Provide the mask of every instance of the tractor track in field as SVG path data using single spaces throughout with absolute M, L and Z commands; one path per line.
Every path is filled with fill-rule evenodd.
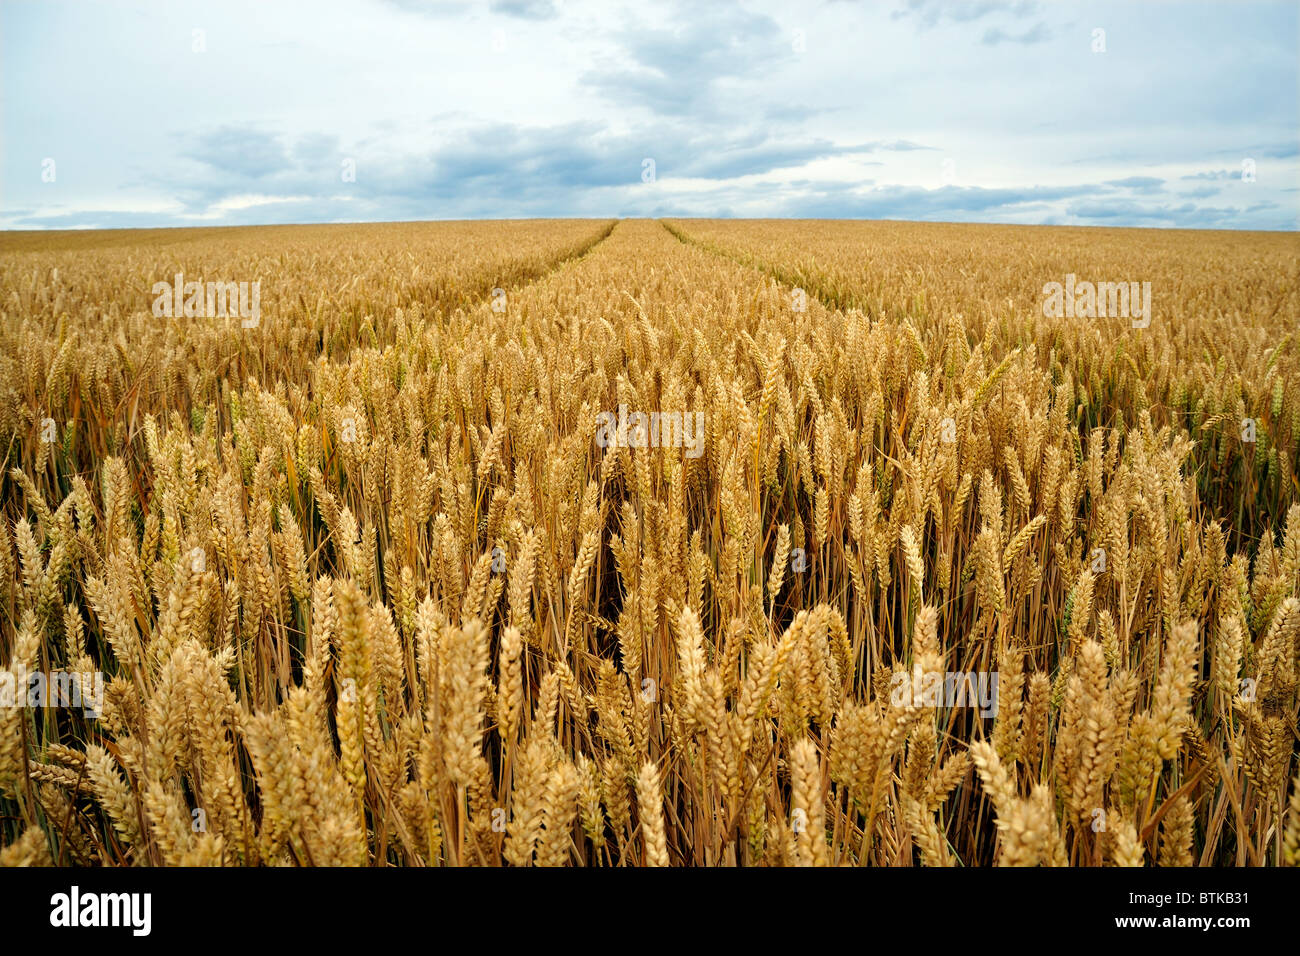
M 681 242 L 767 275 L 792 288 L 802 289 L 829 310 L 843 313 L 856 307 L 872 318 L 877 318 L 877 310 L 848 296 L 834 292 L 818 280 L 752 255 L 746 255 L 692 235 L 663 219 L 658 221 L 667 231 Z
M 611 236 L 619 223 L 620 219 L 611 219 L 607 225 L 590 240 L 576 249 L 552 261 L 543 268 L 526 273 L 510 285 L 511 290 L 518 291 L 525 289 L 553 275 L 563 269 L 587 257 Z M 498 287 L 491 283 L 487 283 L 480 287 L 475 296 L 475 307 L 489 303 Z

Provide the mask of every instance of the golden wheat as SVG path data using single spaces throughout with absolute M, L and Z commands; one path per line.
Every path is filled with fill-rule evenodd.
M 583 221 L 131 232 L 106 245 L 89 236 L 7 237 L 0 263 L 0 439 L 5 443 L 0 559 L 0 731 L 0 864 L 109 865 L 1295 865 L 1300 857 L 1296 724 L 1300 701 L 1300 359 L 1286 319 L 1300 311 L 1294 237 L 869 223 Z M 1037 290 L 1067 272 L 1127 279 L 1135 269 L 1161 289 L 1151 328 L 1044 317 Z M 267 282 L 261 324 L 150 315 L 148 289 L 178 272 Z M 27 698 L 31 673 L 104 679 L 98 712 Z

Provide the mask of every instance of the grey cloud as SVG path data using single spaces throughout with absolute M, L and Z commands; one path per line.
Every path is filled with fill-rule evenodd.
M 526 19 L 542 20 L 554 18 L 558 15 L 558 11 L 554 3 L 549 0 L 491 0 L 490 9 L 494 13 Z
M 1240 150 L 1223 150 L 1218 153 L 1221 155 L 1239 155 L 1243 157 L 1288 158 L 1300 155 L 1300 142 L 1292 141 L 1283 142 L 1259 144 Z
M 963 187 L 949 185 L 939 189 L 930 190 L 913 187 L 886 187 L 858 199 L 855 208 L 865 215 L 876 215 L 882 218 L 910 218 L 909 208 L 916 210 L 916 218 L 931 219 L 954 213 L 977 214 L 1030 204 L 1041 203 L 1087 194 L 1093 187 L 1085 185 L 1071 186 L 1031 187 L 1019 189 L 1001 188 Z
M 437 18 L 444 18 L 458 16 L 468 12 L 472 7 L 471 2 L 459 2 L 459 0 L 384 0 L 385 4 L 402 11 Z
M 960 23 L 972 22 L 993 14 L 1006 14 L 1019 17 L 1027 17 L 1035 12 L 1039 5 L 1029 0 L 1018 0 L 1012 3 L 1005 0 L 920 0 L 909 0 L 904 6 L 892 12 L 890 17 L 895 20 L 911 18 L 927 29 L 934 27 L 944 20 Z
M 1110 200 L 1100 199 L 1083 201 L 1067 205 L 1066 210 L 1071 216 L 1104 225 L 1127 225 L 1172 228 L 1250 228 L 1295 229 L 1295 222 L 1282 215 L 1262 224 L 1257 214 L 1272 206 L 1268 204 L 1245 210 L 1234 207 L 1209 207 L 1186 203 L 1178 205 L 1146 205 L 1128 200 Z
M 314 133 L 300 138 L 293 147 L 291 153 L 294 161 L 300 165 L 308 166 L 321 162 L 322 157 L 332 157 L 339 153 L 339 141 L 337 136 L 321 133 Z
M 706 194 L 674 192 L 670 181 L 647 185 L 631 176 L 574 175 L 567 188 L 556 187 L 555 176 L 563 177 L 564 163 L 557 160 L 551 168 L 552 179 L 522 177 L 508 180 L 510 164 L 505 163 L 476 183 L 406 182 L 395 188 L 367 187 L 348 200 L 330 196 L 230 211 L 221 224 L 477 218 L 510 218 L 526 216 L 750 216 L 756 203 L 771 218 L 888 219 L 966 222 L 988 221 L 1193 228 L 1296 228 L 1281 209 L 1273 219 L 1259 221 L 1276 204 L 1262 203 L 1248 209 L 1200 207 L 1192 203 L 1148 205 L 1132 201 L 1097 198 L 1099 184 L 1003 189 L 949 186 L 939 189 L 808 180 L 746 184 L 723 181 Z M 142 214 L 74 212 L 25 218 L 19 227 L 202 225 L 179 217 L 161 217 Z M 380 180 L 392 169 L 370 174 Z M 584 168 L 580 157 L 574 172 Z
M 219 172 L 254 179 L 259 179 L 289 167 L 290 160 L 278 135 L 247 126 L 224 126 L 200 135 L 196 146 L 184 155 L 206 165 Z
M 738 8 L 706 6 L 684 18 L 676 29 L 628 28 L 619 39 L 624 55 L 582 75 L 583 82 L 617 103 L 642 107 L 660 115 L 706 115 L 715 113 L 717 89 L 721 82 L 765 75 L 777 61 L 791 54 L 789 41 L 772 18 Z M 621 68 L 628 61 L 634 69 Z
M 711 179 L 727 179 L 750 174 L 769 172 L 776 169 L 800 166 L 812 160 L 829 157 L 873 152 L 873 143 L 854 146 L 837 146 L 827 141 L 813 141 L 803 142 L 775 141 L 764 138 L 761 142 L 732 144 L 710 149 L 706 144 L 690 145 L 683 151 L 686 160 L 678 167 L 660 167 L 660 176 L 674 174 L 689 177 Z
M 1010 33 L 998 28 L 988 28 L 981 39 L 982 44 L 995 46 L 1003 43 L 1011 43 L 1023 45 L 1030 45 L 1047 41 L 1051 35 L 1044 22 L 1040 22 L 1031 28 L 1021 33 Z
M 895 140 L 891 141 L 877 141 L 868 145 L 874 149 L 897 151 L 932 150 L 936 149 L 937 147 L 926 146 L 905 140 Z
M 797 123 L 812 117 L 831 112 L 830 109 L 803 103 L 768 104 L 762 108 L 763 119 L 769 122 L 782 123 Z
M 1105 181 L 1105 185 L 1123 188 L 1142 193 L 1153 193 L 1159 191 L 1166 181 L 1162 178 L 1138 176 L 1133 176 L 1125 178 Z
M 341 144 L 333 135 L 315 134 L 301 137 L 288 149 L 280 137 L 246 130 L 241 137 L 226 129 L 209 132 L 201 139 L 221 141 L 229 150 L 205 152 L 202 172 L 179 172 L 162 184 L 190 215 L 205 215 L 225 198 L 247 194 L 315 197 L 324 207 L 318 218 L 329 219 L 374 205 L 376 218 L 392 218 L 381 211 L 389 205 L 434 217 L 449 204 L 481 208 L 486 216 L 498 209 L 553 205 L 584 191 L 640 185 L 644 159 L 655 161 L 658 180 L 690 178 L 719 182 L 802 166 L 814 160 L 835 156 L 867 156 L 878 151 L 930 149 L 910 141 L 876 141 L 845 145 L 808 137 L 773 137 L 763 132 L 702 130 L 688 124 L 663 124 L 629 132 L 614 132 L 594 121 L 543 128 L 497 124 L 467 128 L 426 152 L 396 154 L 380 149 Z M 339 161 L 346 156 L 356 161 L 356 182 L 341 183 Z M 279 220 L 293 205 L 276 203 L 254 208 Z M 248 146 L 247 155 L 230 144 Z
M 743 187 L 724 185 L 705 202 L 711 204 L 702 208 L 695 200 L 683 199 L 656 207 L 668 209 L 659 215 L 722 216 L 721 209 L 735 205 L 758 202 L 770 207 L 775 218 L 882 219 L 900 219 L 930 221 L 970 221 L 1040 209 L 1049 209 L 1052 202 L 1088 194 L 1093 186 L 1033 187 L 1022 189 L 994 189 L 950 186 L 933 190 L 910 186 L 884 185 L 865 190 L 857 183 L 805 181 L 798 190 L 785 183 L 764 183 Z

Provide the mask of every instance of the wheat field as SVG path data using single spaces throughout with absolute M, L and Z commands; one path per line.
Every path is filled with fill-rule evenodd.
M 0 235 L 0 866 L 1267 866 L 1300 864 L 1300 340 L 1300 242 L 1294 234 L 774 220 L 541 220 Z M 1151 283 L 1148 319 L 1046 315 L 1044 287 L 1066 279 Z M 154 286 L 180 273 L 197 281 L 260 282 L 260 316 L 157 315 Z

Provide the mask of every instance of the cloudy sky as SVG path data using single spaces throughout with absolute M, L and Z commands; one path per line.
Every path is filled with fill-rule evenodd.
M 0 227 L 21 229 L 552 216 L 787 216 L 1289 230 L 1300 228 L 1300 3 L 1245 0 L 1078 2 L 911 0 L 795 2 L 507 0 L 258 0 L 109 2 L 0 0 Z

